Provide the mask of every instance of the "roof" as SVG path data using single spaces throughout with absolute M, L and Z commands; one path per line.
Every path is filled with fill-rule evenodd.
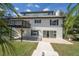
M 51 15 L 47 15 L 43 16 L 42 15 L 38 16 L 24 16 L 16 17 L 18 16 L 14 17 L 8 17 L 6 18 L 17 19 L 28 19 L 41 18 L 65 18 L 67 16 L 61 16 Z M 55 11 L 36 11 L 34 12 L 21 12 L 21 14 L 30 13 L 44 13 L 53 12 Z
M 52 12 L 56 12 L 54 11 L 35 11 L 31 12 L 20 12 L 21 14 L 30 13 L 45 13 Z
M 65 16 L 23 16 L 19 17 L 9 17 L 7 18 L 14 19 L 31 19 L 42 18 L 65 18 Z

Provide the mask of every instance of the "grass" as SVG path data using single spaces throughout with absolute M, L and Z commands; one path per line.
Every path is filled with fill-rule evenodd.
M 75 44 L 71 45 L 65 44 L 60 44 L 52 43 L 53 48 L 54 46 L 55 51 L 57 51 L 58 52 L 60 56 L 79 56 L 79 42 L 75 41 L 73 43 Z
M 11 44 L 13 44 L 15 48 L 16 56 L 31 56 L 33 52 L 36 48 L 37 47 L 37 43 L 29 42 L 23 42 L 25 41 L 21 42 L 19 41 L 15 41 Z M 0 48 L 0 55 L 2 55 L 1 45 Z M 9 56 L 8 53 L 7 56 Z

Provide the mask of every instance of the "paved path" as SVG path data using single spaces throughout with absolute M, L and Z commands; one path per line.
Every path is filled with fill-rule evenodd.
M 64 39 L 57 39 L 47 38 L 43 38 L 43 41 L 53 43 L 64 44 L 74 44 Z
M 54 50 L 49 42 L 46 42 L 43 41 L 39 42 L 37 47 L 35 51 L 33 52 L 32 56 L 58 56 L 58 53 L 55 51 Z

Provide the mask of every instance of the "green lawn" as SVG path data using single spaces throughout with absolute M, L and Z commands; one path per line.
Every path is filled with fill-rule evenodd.
M 19 56 L 31 56 L 33 52 L 36 48 L 37 47 L 37 43 L 30 42 L 26 42 L 14 41 L 13 44 L 15 48 L 16 55 Z M 2 55 L 1 45 L 0 48 L 0 55 Z M 7 55 L 8 55 L 8 54 L 7 53 Z
M 79 42 L 75 41 L 73 42 L 74 44 L 73 45 L 61 44 L 52 43 L 53 48 L 54 46 L 55 51 L 57 51 L 58 52 L 60 56 L 79 56 Z

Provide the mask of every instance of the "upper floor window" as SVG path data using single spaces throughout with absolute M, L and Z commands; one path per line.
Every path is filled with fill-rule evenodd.
M 50 25 L 58 25 L 58 20 L 50 20 Z
M 35 20 L 35 23 L 41 23 L 41 20 Z

